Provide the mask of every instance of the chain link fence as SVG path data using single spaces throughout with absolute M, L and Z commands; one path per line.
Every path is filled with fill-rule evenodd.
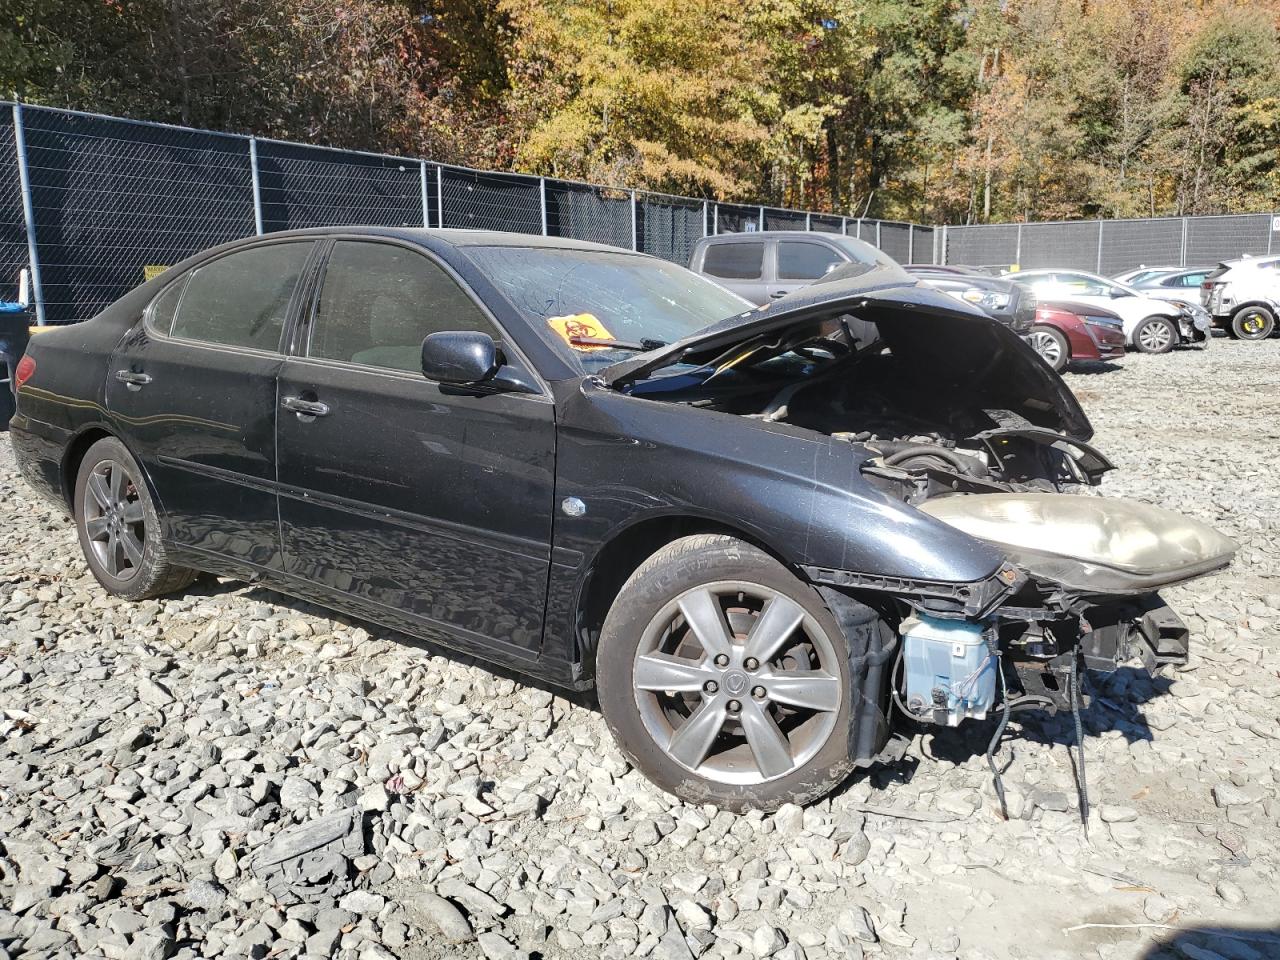
M 153 272 L 213 245 L 246 236 L 296 228 L 350 224 L 487 229 L 590 240 L 687 264 L 695 241 L 709 234 L 767 229 L 816 230 L 862 236 L 905 261 L 915 238 L 932 235 L 932 228 L 606 187 L 558 179 L 468 169 L 422 160 L 240 136 L 0 101 L 0 300 L 14 297 L 22 268 L 30 270 L 39 323 L 62 323 L 91 317 Z
M 1161 266 L 1211 267 L 1219 261 L 1280 253 L 1280 212 L 1273 214 L 1229 215 L 1147 219 L 952 226 L 938 228 L 943 237 L 937 263 L 995 267 L 1018 265 L 1024 269 L 1056 267 L 1113 275 L 1142 265 Z
M 0 102 L 0 300 L 15 295 L 21 269 L 30 269 L 39 322 L 57 323 L 89 318 L 154 271 L 215 244 L 250 235 L 304 227 L 351 224 L 487 229 L 590 240 L 687 264 L 695 241 L 708 234 L 778 230 L 840 232 L 872 243 L 900 262 L 1071 268 L 1114 274 L 1143 264 L 1208 266 L 1225 259 L 1280 253 L 1280 214 L 928 227 L 915 224 L 715 201 L 516 174 L 474 170 L 417 159 L 307 145 Z

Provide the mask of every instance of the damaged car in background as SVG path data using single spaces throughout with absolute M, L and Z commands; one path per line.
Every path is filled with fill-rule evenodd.
M 479 231 L 329 228 L 250 238 L 198 255 L 133 291 L 92 321 L 40 336 L 24 360 L 11 436 L 25 477 L 72 512 L 90 570 L 110 593 L 136 600 L 183 588 L 199 570 L 257 581 L 571 689 L 592 689 L 623 753 L 653 782 L 689 802 L 768 810 L 825 796 L 857 767 L 900 757 L 911 729 L 1000 717 L 993 748 L 1014 708 L 1078 708 L 1081 673 L 1137 662 L 1152 670 L 1188 659 L 1188 631 L 1157 591 L 1228 566 L 1236 545 L 1201 522 L 1144 504 L 1089 495 L 1111 467 L 1073 393 L 1020 336 L 975 308 L 883 262 L 810 286 L 759 309 L 704 278 L 659 259 L 584 242 Z

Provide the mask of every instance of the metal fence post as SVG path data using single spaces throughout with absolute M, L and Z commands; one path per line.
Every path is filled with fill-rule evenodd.
M 937 261 L 941 265 L 946 265 L 948 261 L 948 248 L 947 244 L 948 238 L 948 225 L 944 224 L 941 229 L 941 247 L 940 256 Z
M 636 197 L 636 193 L 633 189 L 630 193 L 631 242 L 631 247 L 633 251 L 638 249 Z
M 1186 267 L 1187 253 L 1188 231 L 1189 224 L 1188 217 L 1181 217 L 1181 235 L 1180 258 L 1180 267 Z
M 883 249 L 881 244 L 882 230 L 882 221 L 876 220 L 876 237 L 875 246 L 879 249 Z
M 442 177 L 442 166 L 436 166 L 436 184 L 438 215 L 438 225 L 442 230 L 444 227 L 444 213 Z
M 1022 250 L 1023 224 L 1019 221 L 1016 231 L 1015 254 L 1015 263 L 1021 267 L 1022 259 Z
M 15 102 L 12 107 L 15 145 L 27 242 L 31 281 L 31 295 L 34 300 L 36 308 L 37 323 L 41 325 L 45 324 L 45 308 L 39 262 L 35 217 L 29 171 L 21 104 Z
M 847 235 L 848 218 L 841 216 L 841 235 Z
M 914 263 L 914 230 L 915 228 L 913 224 L 908 224 L 908 263 Z
M 1102 270 L 1103 244 L 1103 227 L 1104 221 L 1098 220 L 1098 226 L 1096 264 L 1095 273 L 1101 274 Z
M 805 228 L 806 231 L 812 231 L 811 220 L 811 213 L 806 211 Z
M 713 205 L 713 219 L 712 223 L 713 229 L 712 231 L 713 235 L 719 233 L 718 218 L 718 203 Z
M 548 236 L 548 215 L 545 177 L 539 177 L 540 206 L 541 222 L 541 232 L 543 236 Z
M 765 209 L 763 205 L 759 206 L 758 223 L 758 229 L 763 232 L 765 228 Z
M 422 211 L 422 219 L 423 227 L 427 229 L 430 225 L 429 220 L 429 203 L 427 173 L 427 165 L 425 161 L 420 161 L 420 195 Z
M 1268 239 L 1267 254 L 1271 255 L 1273 247 L 1273 238 L 1276 231 L 1275 228 L 1277 220 L 1280 220 L 1280 213 L 1272 212 L 1268 233 Z
M 708 223 L 709 206 L 708 201 L 704 199 L 702 202 L 702 236 L 704 237 L 708 236 L 708 232 L 709 222 Z
M 255 228 L 256 234 L 260 236 L 264 233 L 261 191 L 256 138 L 249 137 L 249 153 L 251 168 L 252 191 L 254 208 Z

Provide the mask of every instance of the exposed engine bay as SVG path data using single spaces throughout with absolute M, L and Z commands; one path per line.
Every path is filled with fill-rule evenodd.
M 870 670 L 883 663 L 884 696 L 908 721 L 951 726 L 999 711 L 1001 719 L 987 756 L 1002 797 L 994 752 L 1013 709 L 1071 709 L 1080 721 L 1082 673 L 1139 662 L 1150 672 L 1188 659 L 1188 629 L 1154 591 L 1226 567 L 1237 545 L 1201 522 L 1146 504 L 1089 495 L 1113 465 L 1088 442 L 1093 430 L 1070 389 L 1015 334 L 986 317 L 956 316 L 953 308 L 894 299 L 892 293 L 838 313 L 828 310 L 733 341 L 722 335 L 671 355 L 694 369 L 632 383 L 634 394 L 697 406 L 825 435 L 864 453 L 857 471 L 875 489 L 999 550 L 1005 562 L 985 580 L 962 584 L 887 577 L 857 571 L 804 568 L 813 584 L 873 602 L 894 628 L 893 649 L 869 656 Z

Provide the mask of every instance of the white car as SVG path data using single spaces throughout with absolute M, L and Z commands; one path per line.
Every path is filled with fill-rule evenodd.
M 1280 257 L 1261 257 L 1225 261 L 1206 277 L 1200 287 L 1201 302 L 1215 322 L 1227 328 L 1234 338 L 1247 340 L 1262 340 L 1271 336 L 1276 328 L 1276 319 L 1280 312 Z
M 1139 285 L 1150 279 L 1167 274 L 1178 272 L 1181 268 L 1174 266 L 1142 266 L 1113 276 L 1112 280 L 1131 285 Z
M 1143 292 L 1127 285 L 1098 275 L 1081 271 L 1044 269 L 1024 271 L 1015 275 L 1018 282 L 1029 285 L 1034 289 L 1040 301 L 1066 300 L 1105 307 L 1121 316 L 1127 344 L 1144 353 L 1165 353 L 1180 343 L 1208 342 L 1212 324 L 1208 314 L 1202 310 L 1193 312 L 1190 306 L 1149 296 Z

